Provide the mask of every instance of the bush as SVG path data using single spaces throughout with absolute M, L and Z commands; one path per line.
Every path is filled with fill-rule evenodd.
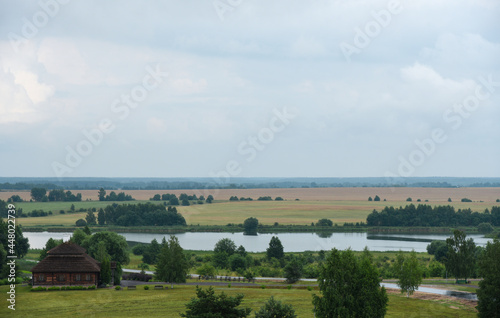
M 380 198 L 377 194 L 374 199 L 374 201 L 380 201 Z
M 276 196 L 275 201 L 282 201 L 285 200 L 281 197 L 277 197 Z
M 97 288 L 95 287 L 97 286 L 94 285 L 90 286 L 87 288 L 89 290 L 93 290 Z
M 41 291 L 46 291 L 46 287 L 38 286 L 40 287 L 32 288 L 31 287 L 31 291 L 36 291 L 34 292 Z
M 368 201 L 373 201 L 372 197 L 370 196 L 368 199 Z
M 266 289 L 266 285 L 261 285 L 261 289 Z
M 59 291 L 62 289 L 58 286 L 52 286 L 46 289 L 49 291 L 57 290 Z
M 461 202 L 472 202 L 472 200 L 467 198 L 463 198 L 462 197 Z
M 149 286 L 148 285 L 144 285 L 143 289 L 144 287 L 144 290 L 149 290 Z
M 490 233 L 494 231 L 494 229 L 490 223 L 480 223 L 477 228 L 479 233 L 483 233 L 486 234 Z
M 254 314 L 256 318 L 278 317 L 287 318 L 296 318 L 297 316 L 292 306 L 288 304 L 284 304 L 280 301 L 275 300 L 272 295 L 271 298 L 261 307 L 259 311 Z
M 320 219 L 316 224 L 316 226 L 327 226 L 329 227 L 333 226 L 333 222 L 331 220 L 327 219 Z
M 115 289 L 116 290 L 118 291 L 122 289 L 121 288 L 120 286 L 116 286 Z
M 82 219 L 78 219 L 75 223 L 76 226 L 78 227 L 82 227 L 87 225 L 87 222 L 86 221 Z
M 406 200 L 406 201 L 411 202 L 412 200 L 411 196 L 410 198 L 409 196 Z

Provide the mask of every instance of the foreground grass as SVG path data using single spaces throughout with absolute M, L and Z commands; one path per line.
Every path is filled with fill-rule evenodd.
M 9 310 L 6 302 L 0 309 L 0 317 L 68 317 L 72 316 L 86 317 L 176 317 L 186 310 L 185 305 L 195 294 L 195 286 L 175 286 L 174 290 L 144 290 L 140 287 L 134 291 L 125 290 L 103 289 L 91 291 L 70 291 L 30 292 L 28 287 L 18 287 L 16 297 L 16 312 Z M 255 313 L 272 295 L 283 302 L 291 304 L 295 309 L 298 317 L 313 317 L 312 294 L 319 291 L 309 291 L 305 289 L 281 289 L 241 288 L 215 287 L 217 293 L 224 292 L 230 295 L 241 293 L 245 295 L 243 305 L 252 308 Z M 389 295 L 389 304 L 387 317 L 475 317 L 475 313 L 466 309 L 456 309 L 453 303 L 443 303 L 402 297 L 397 295 Z M 0 286 L 0 292 L 5 295 L 8 287 Z

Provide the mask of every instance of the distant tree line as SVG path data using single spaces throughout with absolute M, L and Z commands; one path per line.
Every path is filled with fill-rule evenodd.
M 185 226 L 186 222 L 183 216 L 177 212 L 176 207 L 168 207 L 168 210 L 165 206 L 158 204 L 154 204 L 149 202 L 144 204 L 141 203 L 137 204 L 127 204 L 119 205 L 115 203 L 104 208 L 104 214 L 105 224 L 109 225 L 128 226 L 165 226 L 180 225 Z
M 491 211 L 487 209 L 482 213 L 474 212 L 470 209 L 458 209 L 456 212 L 454 207 L 450 206 L 437 206 L 433 207 L 429 205 L 422 204 L 417 206 L 411 204 L 404 207 L 395 208 L 393 207 L 386 207 L 381 211 L 374 210 L 367 216 L 367 226 L 418 226 L 422 227 L 443 226 L 477 226 L 482 223 L 489 223 L 495 226 L 500 226 L 500 207 L 496 206 L 492 207 Z
M 131 195 L 127 195 L 123 192 L 119 192 L 117 195 L 114 191 L 111 191 L 109 195 L 106 195 L 106 191 L 102 187 L 98 192 L 98 197 L 99 201 L 131 201 L 135 200 Z
M 206 198 L 202 195 L 198 197 L 194 194 L 193 195 L 189 195 L 185 193 L 180 194 L 179 198 L 174 194 L 156 194 L 149 200 L 154 201 L 165 201 L 167 205 L 178 205 L 189 206 L 191 201 L 198 204 L 208 203 L 212 203 L 214 199 L 212 195 L 210 195 Z

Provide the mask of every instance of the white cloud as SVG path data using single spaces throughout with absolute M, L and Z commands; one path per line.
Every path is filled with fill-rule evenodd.
M 468 80 L 456 81 L 442 76 L 431 67 L 421 64 L 417 62 L 413 66 L 405 67 L 401 69 L 401 74 L 403 78 L 411 82 L 417 82 L 424 83 L 428 84 L 436 89 L 441 90 L 445 90 L 451 92 L 459 92 L 463 90 L 472 89 L 475 85 L 474 81 Z

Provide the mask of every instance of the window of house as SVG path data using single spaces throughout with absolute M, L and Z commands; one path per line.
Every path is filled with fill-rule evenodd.
M 81 281 L 81 274 L 76 274 L 75 280 L 77 281 Z
M 86 281 L 91 281 L 91 275 L 90 274 L 86 274 Z
M 44 282 L 46 281 L 46 277 L 45 274 L 39 274 L 38 277 L 38 281 L 40 282 Z
M 57 277 L 57 281 L 65 281 L 65 274 L 58 274 Z

